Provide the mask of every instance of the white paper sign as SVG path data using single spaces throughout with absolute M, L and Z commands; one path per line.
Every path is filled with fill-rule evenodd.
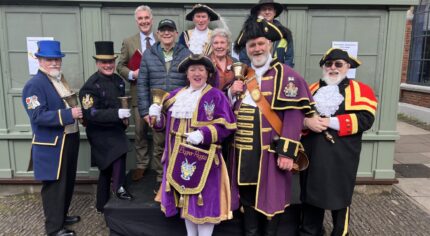
M 41 40 L 54 40 L 54 38 L 52 37 L 27 37 L 27 53 L 29 69 L 29 73 L 30 75 L 34 75 L 37 73 L 39 66 L 39 64 L 35 54 L 38 50 L 37 42 Z
M 339 48 L 348 52 L 348 54 L 352 57 L 357 58 L 358 52 L 358 42 L 339 41 L 333 41 L 332 43 L 332 47 L 335 48 Z M 347 77 L 350 78 L 356 78 L 356 69 L 350 69 L 347 74 Z

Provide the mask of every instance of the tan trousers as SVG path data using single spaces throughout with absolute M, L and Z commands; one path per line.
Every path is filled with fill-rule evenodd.
M 137 106 L 133 108 L 135 123 L 135 139 L 136 161 L 136 166 L 137 168 L 146 170 L 149 166 L 150 162 L 149 148 L 148 139 L 149 141 L 148 132 L 150 131 L 152 132 L 153 144 L 153 151 L 152 166 L 157 173 L 157 181 L 161 183 L 163 172 L 163 167 L 161 163 L 161 160 L 164 149 L 165 139 L 165 132 L 156 132 L 152 130 L 142 117 L 141 119 Z
M 136 162 L 136 166 L 138 169 L 142 169 L 146 170 L 148 168 L 150 160 L 149 151 L 149 146 L 148 142 L 149 138 L 148 135 L 149 127 L 147 123 L 145 122 L 143 118 L 141 118 L 137 106 L 133 106 L 132 112 L 134 113 L 135 129 L 135 137 L 134 144 L 135 142 Z
M 154 145 L 153 146 L 153 156 L 152 163 L 153 161 L 153 166 L 157 173 L 157 182 L 161 182 L 162 181 L 163 171 L 163 167 L 161 163 L 161 159 L 163 154 L 165 143 L 165 132 L 157 132 L 153 130 L 152 132 Z

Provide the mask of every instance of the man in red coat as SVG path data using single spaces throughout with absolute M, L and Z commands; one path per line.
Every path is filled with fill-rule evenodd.
M 301 140 L 309 159 L 309 168 L 301 174 L 301 190 L 303 205 L 303 220 L 300 235 L 323 235 L 323 222 L 325 209 L 331 210 L 334 225 L 332 235 L 348 235 L 349 212 L 361 150 L 363 132 L 371 128 L 375 118 L 377 103 L 374 93 L 368 85 L 345 77 L 350 68 L 357 68 L 361 63 L 356 59 L 349 56 L 347 52 L 340 49 L 330 48 L 322 58 L 319 63 L 323 70 L 323 78 L 309 87 L 316 103 L 315 107 L 319 115 L 305 118 L 304 123 L 307 134 L 303 136 Z

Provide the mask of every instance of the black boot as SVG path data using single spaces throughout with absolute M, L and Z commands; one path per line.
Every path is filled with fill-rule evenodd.
M 265 230 L 264 235 L 267 236 L 276 236 L 277 234 L 278 225 L 280 220 L 280 215 L 276 215 L 272 217 L 265 222 Z
M 244 206 L 244 212 L 243 223 L 244 235 L 247 236 L 259 236 L 259 217 L 260 217 L 258 212 L 253 208 L 249 206 Z
M 121 199 L 122 200 L 132 200 L 133 198 L 133 196 L 122 186 L 120 187 L 119 187 L 115 194 L 117 198 Z

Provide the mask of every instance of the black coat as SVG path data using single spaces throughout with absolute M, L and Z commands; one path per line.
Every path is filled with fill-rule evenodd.
M 120 107 L 120 100 L 117 98 L 125 95 L 125 83 L 119 76 L 115 74 L 111 77 L 105 76 L 98 72 L 96 72 L 89 78 L 81 89 L 79 95 L 83 110 L 84 121 L 86 124 L 86 132 L 91 148 L 91 160 L 92 166 L 96 166 L 102 170 L 106 169 L 111 163 L 128 151 L 128 139 L 125 132 L 126 127 L 123 122 L 118 116 L 118 110 Z
M 345 109 L 345 100 L 351 99 L 345 95 L 346 88 L 349 86 L 349 79 L 345 79 L 338 85 L 340 94 L 345 98 L 334 115 L 337 116 L 344 114 L 354 114 L 357 118 L 357 133 L 344 136 L 339 136 L 339 132 L 328 128 L 328 132 L 334 137 L 335 143 L 333 144 L 326 140 L 323 133 L 316 133 L 312 132 L 302 137 L 301 141 L 309 158 L 309 168 L 305 171 L 301 172 L 301 189 L 302 201 L 309 204 L 325 209 L 336 210 L 344 208 L 350 205 L 351 203 L 360 156 L 362 144 L 362 136 L 363 132 L 371 128 L 374 121 L 374 115 L 365 110 L 359 110 L 349 111 Z M 320 82 L 322 88 L 326 83 Z M 351 95 L 353 98 L 357 93 Z

